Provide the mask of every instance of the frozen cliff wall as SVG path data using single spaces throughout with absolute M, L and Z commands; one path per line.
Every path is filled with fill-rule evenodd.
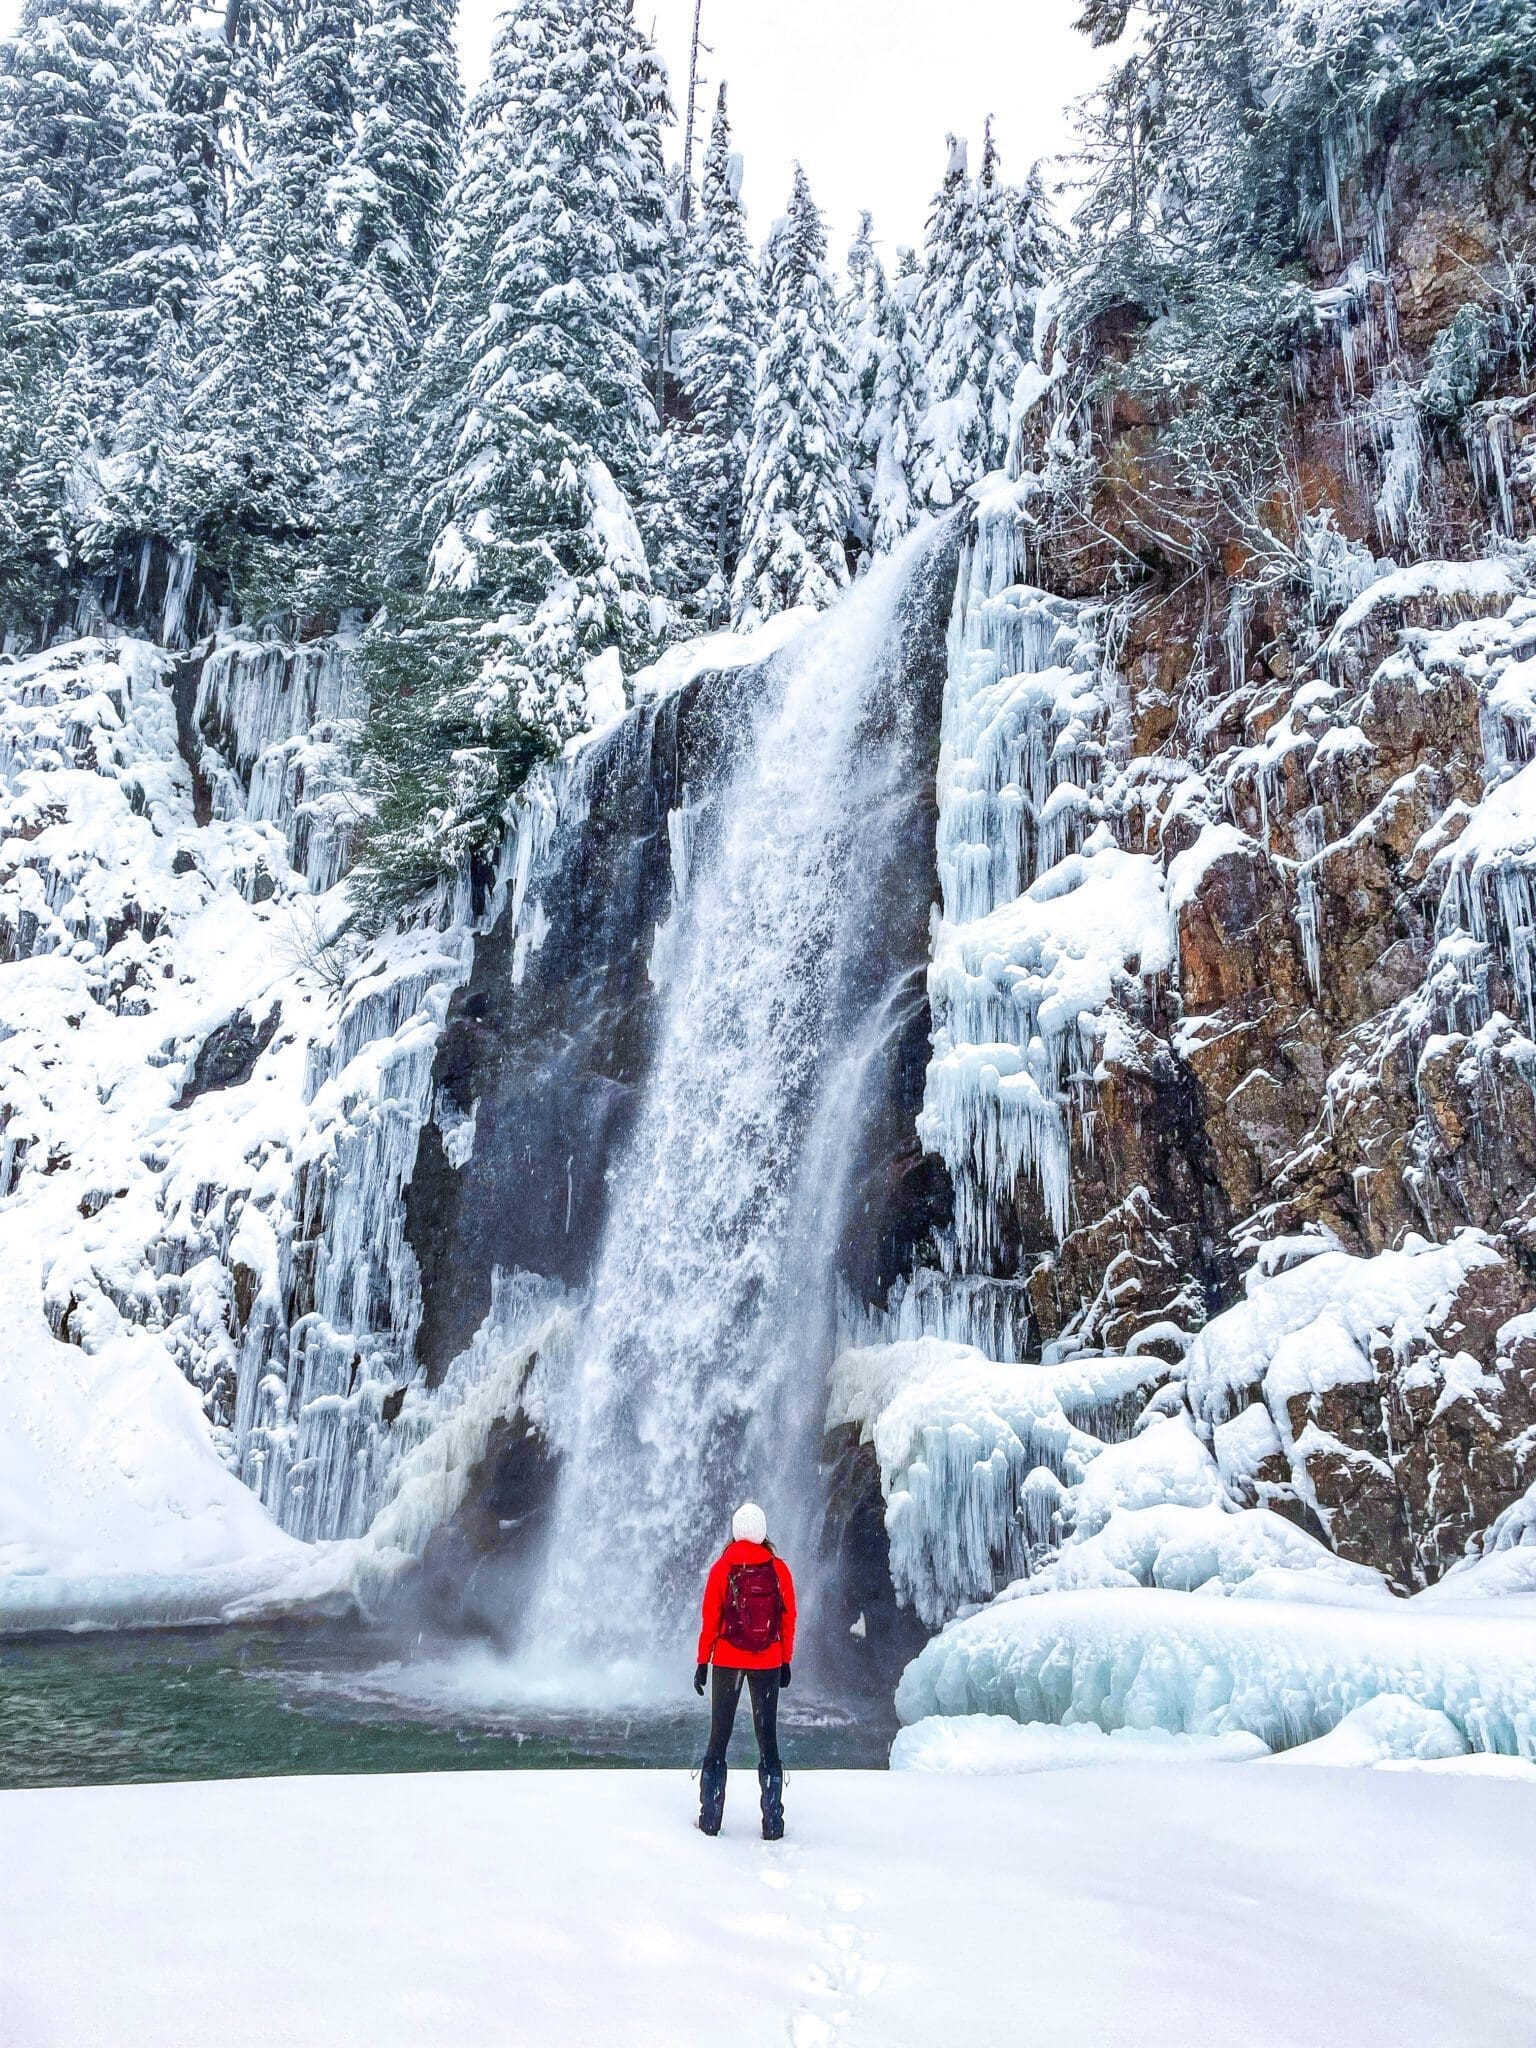
M 1502 133 L 1453 175 L 1424 135 L 1381 145 L 1382 184 L 1344 183 L 1309 247 L 1310 276 L 1273 337 L 1284 372 L 1252 412 L 1263 443 L 1212 445 L 1199 312 L 1098 301 L 1076 332 L 1048 334 L 1012 484 L 982 493 L 946 697 L 939 845 L 945 897 L 930 973 L 936 1037 L 921 1130 L 955 1176 L 954 1226 L 838 1364 L 829 1421 L 877 1467 L 898 1590 L 939 1634 L 901 1686 L 903 1716 L 991 1714 L 1182 1732 L 1242 1728 L 1282 1746 L 1317 1736 L 1385 1690 L 1449 1719 L 1455 1747 L 1529 1752 L 1530 1487 L 1536 1472 L 1533 1053 L 1529 891 L 1536 510 L 1529 442 L 1533 277 L 1519 258 L 1535 207 L 1527 136 Z M 1493 336 L 1450 403 L 1445 379 L 1466 334 Z
M 115 634 L 5 663 L 0 678 L 5 813 L 0 875 L 0 939 L 6 987 L 0 1092 L 0 1217 L 10 1258 L 59 1342 L 101 1359 L 125 1343 L 186 1377 L 201 1398 L 211 1441 L 286 1529 L 305 1537 L 356 1534 L 378 1500 L 391 1426 L 410 1384 L 416 1286 L 400 1199 L 429 1097 L 432 1045 L 447 990 L 467 962 L 466 916 L 458 905 L 370 950 L 350 939 L 344 871 L 360 806 L 345 767 L 357 708 L 343 641 L 300 646 L 238 638 L 187 655 Z

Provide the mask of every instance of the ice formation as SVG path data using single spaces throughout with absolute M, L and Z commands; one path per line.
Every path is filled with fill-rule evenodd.
M 1200 1593 L 1102 1591 L 1050 1594 L 993 1605 L 951 1625 L 910 1664 L 897 1691 L 898 1713 L 909 1724 L 934 1714 L 1007 1714 L 1016 1719 L 1205 1735 L 1245 1731 L 1278 1750 L 1327 1735 L 1348 1713 L 1383 1694 L 1405 1694 L 1421 1707 L 1445 1715 L 1470 1747 L 1536 1758 L 1536 1638 L 1526 1617 L 1492 1608 L 1446 1612 L 1403 1601 L 1382 1609 L 1204 1597 Z
M 940 915 L 936 919 L 929 987 L 935 1039 L 918 1135 L 945 1161 L 955 1189 L 955 1261 L 960 1271 L 984 1270 L 999 1247 L 999 1210 L 1027 1175 L 1058 1238 L 1069 1227 L 1071 1131 L 1090 1117 L 1102 1013 L 1113 993 L 1130 995 L 1172 964 L 1161 866 L 1144 854 L 1124 850 L 1100 824 L 1097 797 L 1119 707 L 1119 689 L 1100 657 L 1090 611 L 1019 581 L 1021 491 L 1003 486 L 980 497 L 973 543 L 962 566 L 953 622 L 938 775 Z
M 1382 1692 L 1347 1713 L 1328 1733 L 1284 1752 L 1279 1761 L 1289 1765 L 1319 1765 L 1350 1768 L 1368 1767 L 1390 1761 L 1435 1761 L 1467 1755 L 1472 1747 L 1449 1715 L 1401 1694 Z
M 828 1428 L 854 1425 L 874 1447 L 886 1501 L 892 1577 L 898 1593 L 930 1624 L 940 1623 L 967 1603 L 985 1599 L 1056 1550 L 1072 1523 L 1071 1499 L 1080 1497 L 1104 1446 L 1092 1428 L 1101 1415 L 1113 1416 L 1129 1395 L 1137 1401 L 1167 1369 L 1156 1357 L 1088 1358 L 1050 1365 L 991 1362 L 971 1347 L 925 1338 L 847 1351 L 836 1362 L 829 1389 Z

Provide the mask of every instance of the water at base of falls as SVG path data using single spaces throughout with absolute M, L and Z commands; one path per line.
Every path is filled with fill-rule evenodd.
M 485 1651 L 458 1649 L 420 1658 L 415 1644 L 350 1629 L 309 1627 L 126 1632 L 0 1640 L 0 1790 L 280 1775 L 624 1766 L 686 1768 L 696 1764 L 708 1733 L 706 1707 L 678 1682 L 666 1698 L 637 1704 L 620 1698 L 575 1709 L 563 1700 L 529 1700 L 509 1684 L 505 1664 Z M 889 1694 L 852 1703 L 820 1699 L 798 1681 L 781 1708 L 781 1741 L 789 1768 L 884 1768 L 897 1723 Z M 741 1715 L 732 1760 L 750 1767 L 754 1754 L 749 1716 Z
M 742 707 L 753 728 L 729 783 L 688 817 L 689 846 L 673 850 L 683 886 L 662 948 L 658 1039 L 634 1128 L 616 1164 L 588 1314 L 569 1378 L 549 1390 L 549 1440 L 562 1461 L 542 1576 L 525 1618 L 520 1647 L 531 1664 L 579 1673 L 598 1659 L 675 1657 L 692 1630 L 703 1571 L 727 1535 L 730 1512 L 746 1496 L 763 1502 L 775 1540 L 798 1567 L 809 1561 L 819 1519 L 818 1457 L 850 1172 L 870 1105 L 868 1080 L 914 994 L 910 965 L 896 971 L 883 955 L 877 897 L 893 817 L 921 777 L 911 760 L 898 657 L 918 566 L 937 536 L 931 529 L 877 569 L 758 673 L 759 699 Z

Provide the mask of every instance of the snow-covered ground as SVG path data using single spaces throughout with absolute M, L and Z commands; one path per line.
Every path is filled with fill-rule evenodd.
M 244 2048 L 425 2048 L 693 2048 L 855 2048 L 1070 2041 L 1105 2048 L 1531 2048 L 1536 1989 L 1528 1906 L 1536 1873 L 1536 1789 L 1421 1773 L 1289 1769 L 1259 1765 L 1123 1768 L 1004 1778 L 832 1772 L 794 1775 L 787 1792 L 789 1839 L 771 1847 L 756 1839 L 752 1773 L 733 1775 L 724 1836 L 712 1843 L 689 1827 L 694 1791 L 683 1773 L 595 1772 L 272 1780 L 7 1794 L 0 1802 L 0 2013 L 6 2048 Z

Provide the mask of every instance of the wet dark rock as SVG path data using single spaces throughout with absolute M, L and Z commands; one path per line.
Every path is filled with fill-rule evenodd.
M 190 1075 L 174 1106 L 183 1109 L 204 1095 L 243 1085 L 252 1077 L 256 1063 L 272 1041 L 280 1020 L 281 1006 L 275 1003 L 258 1026 L 248 1010 L 241 1008 L 228 1022 L 211 1032 L 199 1048 Z

